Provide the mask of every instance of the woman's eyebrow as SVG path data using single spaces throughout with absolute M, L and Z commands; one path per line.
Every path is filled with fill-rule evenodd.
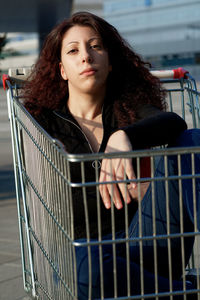
M 87 41 L 90 42 L 94 40 L 100 40 L 101 42 L 101 38 L 97 36 L 98 37 L 92 37 L 92 38 Z
M 70 42 L 66 44 L 66 46 L 74 43 L 80 43 L 77 41 L 70 41 Z
M 97 36 L 98 37 L 93 37 L 88 40 L 87 42 L 92 42 L 93 40 L 97 40 L 97 39 L 101 41 L 101 38 Z M 67 43 L 66 46 L 74 43 L 81 43 L 78 41 L 71 41 Z

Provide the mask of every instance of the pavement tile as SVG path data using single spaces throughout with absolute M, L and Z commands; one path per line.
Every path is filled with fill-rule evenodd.
M 10 253 L 9 254 L 14 256 L 17 257 L 20 255 L 20 244 L 18 239 L 15 241 L 11 243 L 8 240 L 4 240 L 0 238 L 0 256 L 2 253 L 2 255 Z
M 1 265 L 5 263 L 16 261 L 16 256 L 15 255 L 5 254 L 4 254 L 0 252 L 0 268 L 1 270 Z
M 21 263 L 20 265 L 18 260 L 16 264 L 15 261 L 11 263 L 5 263 L 0 265 L 0 284 L 6 281 L 9 281 L 17 277 L 22 276 L 22 270 Z
M 23 286 L 22 277 L 18 275 L 16 275 L 16 276 L 9 280 L 5 280 L 4 282 L 0 282 L 0 300 L 16 300 L 21 298 L 22 299 L 26 296 L 26 292 L 24 291 Z

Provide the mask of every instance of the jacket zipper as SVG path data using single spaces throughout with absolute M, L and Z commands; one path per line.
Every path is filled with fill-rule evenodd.
M 55 114 L 59 117 L 67 121 L 72 124 L 76 127 L 78 128 L 85 138 L 87 142 L 92 153 L 94 153 L 94 152 L 88 139 L 85 133 L 84 132 L 77 124 L 70 120 L 64 117 L 59 115 L 59 114 L 54 111 Z

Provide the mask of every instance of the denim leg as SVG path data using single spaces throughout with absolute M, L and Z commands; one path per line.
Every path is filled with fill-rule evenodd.
M 163 235 L 167 234 L 166 198 L 165 181 L 155 181 L 154 186 L 151 184 L 145 196 L 142 201 L 141 208 L 142 213 L 141 215 L 142 237 L 155 235 Z M 179 185 L 177 180 L 168 180 L 169 199 L 170 233 L 171 234 L 180 232 L 180 222 Z M 184 232 L 194 232 L 193 219 L 193 204 L 192 183 L 191 179 L 182 180 Z M 180 238 L 174 238 L 170 239 L 171 247 L 172 263 L 171 261 L 173 278 L 178 280 L 182 274 L 181 240 Z M 168 278 L 168 266 L 169 262 L 168 257 L 168 246 L 167 239 L 156 240 L 157 252 L 157 256 L 156 260 L 158 264 L 158 274 Z M 173 146 L 175 147 L 192 146 L 200 145 L 200 130 L 187 130 L 181 134 Z M 144 268 L 154 274 L 154 257 L 153 240 L 143 241 L 143 256 Z M 139 236 L 139 213 L 137 212 L 133 218 L 129 228 L 129 235 L 133 238 Z M 192 251 L 194 239 L 190 237 L 184 239 L 184 254 L 185 264 L 187 264 Z M 181 156 L 182 174 L 191 174 L 191 159 L 189 154 Z M 176 156 L 169 156 L 168 161 L 168 173 L 171 175 L 177 175 L 177 160 Z M 139 245 L 137 242 L 132 242 L 131 247 L 131 257 L 133 261 L 139 264 L 140 260 Z M 164 177 L 164 159 L 161 157 L 157 165 L 155 173 L 155 177 Z M 196 179 L 197 212 L 199 221 L 200 187 L 200 179 Z M 153 230 L 153 220 L 152 197 L 154 191 L 155 211 L 155 233 Z M 196 173 L 200 173 L 200 156 L 198 153 L 195 158 Z
M 183 147 L 200 146 L 200 129 L 190 129 L 192 130 L 187 130 L 182 133 L 178 138 L 175 145 L 177 147 Z M 185 206 L 191 220 L 194 224 L 194 207 L 193 198 L 194 198 L 192 185 L 193 183 L 191 179 L 184 179 L 186 180 L 182 180 L 182 186 L 184 201 Z M 195 181 L 196 204 L 195 211 L 196 211 L 197 223 L 198 230 L 200 230 L 200 178 L 196 178 Z M 191 155 L 182 155 L 181 162 L 181 170 L 183 175 L 192 174 L 192 164 Z M 200 176 L 200 154 L 196 154 L 194 155 L 194 159 L 195 169 L 194 174 L 199 174 Z
M 87 247 L 81 247 L 76 249 L 77 265 L 78 287 L 78 300 L 87 300 L 89 295 L 88 291 L 89 283 L 88 260 L 88 251 Z M 114 298 L 114 283 L 113 260 L 113 250 L 112 245 L 102 245 L 103 257 L 103 294 L 105 298 Z M 127 296 L 127 261 L 124 252 L 125 248 L 120 249 L 120 246 L 117 250 L 116 262 L 116 266 L 117 272 L 116 271 L 117 285 L 117 296 L 120 297 Z M 90 250 L 91 252 L 91 261 L 92 287 L 91 291 L 92 295 L 91 299 L 100 299 L 102 295 L 101 293 L 100 280 L 100 271 L 99 254 L 99 250 L 98 246 L 92 246 Z M 136 262 L 130 261 L 131 295 L 141 295 L 140 266 Z M 155 277 L 153 273 L 144 270 L 143 274 L 144 292 L 145 294 L 150 293 L 154 293 L 155 289 L 154 287 Z M 169 280 L 161 276 L 159 276 L 158 280 L 159 292 L 165 292 L 169 291 Z M 173 291 L 179 291 L 183 289 L 183 281 L 173 281 Z M 173 300 L 183 300 L 183 295 L 179 296 L 174 296 Z M 192 284 L 187 281 L 186 286 L 187 289 L 192 289 Z M 164 297 L 163 300 L 169 300 L 169 297 Z

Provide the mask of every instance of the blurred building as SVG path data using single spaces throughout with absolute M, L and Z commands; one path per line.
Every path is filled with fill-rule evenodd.
M 189 69 L 189 71 L 192 70 L 193 74 L 200 76 L 200 1 L 198 0 L 113 0 L 104 0 L 104 15 L 105 19 L 115 26 L 119 31 L 129 42 L 135 50 L 152 63 L 153 67 L 158 68 L 169 68 L 177 66 L 182 66 Z
M 97 0 L 93 1 L 89 0 L 73 0 L 72 9 L 72 13 L 79 11 L 88 11 L 97 15 L 102 16 L 103 16 L 103 0 Z

